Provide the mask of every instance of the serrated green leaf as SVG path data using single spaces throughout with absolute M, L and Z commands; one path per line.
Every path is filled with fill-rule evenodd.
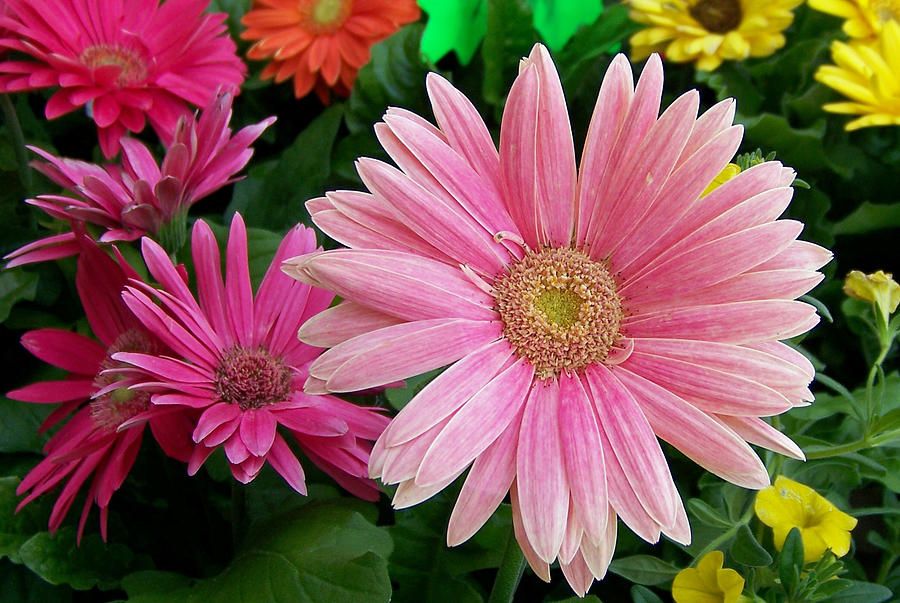
M 310 504 L 252 527 L 243 547 L 224 571 L 213 578 L 197 581 L 191 586 L 163 592 L 130 590 L 136 588 L 154 588 L 145 581 L 126 581 L 131 601 L 142 603 L 177 601 L 196 603 L 211 601 L 250 603 L 275 601 L 310 602 L 327 601 L 331 602 L 388 601 L 391 597 L 391 585 L 387 570 L 387 561 L 392 549 L 391 539 L 386 530 L 375 526 L 356 511 L 366 503 L 347 499 L 320 504 Z
M 687 507 L 690 512 L 700 521 L 708 525 L 718 527 L 729 528 L 732 526 L 732 522 L 718 511 L 701 499 L 695 498 L 691 498 L 688 502 Z
M 609 568 L 610 571 L 637 584 L 644 585 L 657 585 L 664 584 L 672 580 L 681 568 L 659 558 L 648 555 L 634 555 L 629 557 L 613 560 Z
M 19 554 L 22 563 L 46 581 L 54 585 L 67 584 L 77 590 L 87 590 L 95 587 L 105 590 L 118 588 L 122 577 L 135 570 L 133 553 L 127 546 L 118 543 L 108 544 L 104 543 L 99 534 L 87 534 L 82 538 L 80 546 L 76 546 L 76 529 L 65 525 L 52 536 L 47 532 L 42 532 L 33 536 L 20 547 Z
M 769 566 L 772 562 L 772 557 L 759 543 L 746 524 L 739 529 L 730 549 L 730 555 L 733 560 L 741 564 L 751 567 L 764 567 Z
M 807 171 L 829 169 L 844 177 L 851 177 L 851 170 L 845 162 L 833 161 L 823 143 L 824 131 L 824 120 L 820 120 L 814 126 L 807 128 L 794 128 L 784 116 L 770 113 L 764 113 L 759 115 L 750 117 L 742 116 L 737 119 L 745 126 L 745 134 L 744 145 L 750 147 L 759 147 L 765 152 L 777 150 L 778 159 L 795 169 L 802 178 Z

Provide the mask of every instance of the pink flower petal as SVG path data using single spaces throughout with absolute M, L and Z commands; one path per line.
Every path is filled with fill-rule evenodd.
M 272 413 L 263 407 L 258 409 L 249 409 L 243 412 L 239 430 L 241 440 L 252 455 L 263 457 L 268 453 L 273 444 L 278 423 Z

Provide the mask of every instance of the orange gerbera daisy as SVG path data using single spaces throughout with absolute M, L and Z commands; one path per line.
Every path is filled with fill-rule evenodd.
M 240 35 L 243 40 L 257 40 L 247 52 L 248 58 L 257 60 L 273 58 L 259 76 L 263 79 L 274 78 L 277 83 L 293 77 L 295 97 L 301 98 L 314 89 L 323 103 L 328 101 L 330 89 L 343 96 L 348 96 L 358 71 L 370 59 L 370 47 L 395 32 L 403 25 L 419 18 L 419 9 L 415 0 L 254 0 L 254 6 L 242 19 L 242 23 L 249 28 Z

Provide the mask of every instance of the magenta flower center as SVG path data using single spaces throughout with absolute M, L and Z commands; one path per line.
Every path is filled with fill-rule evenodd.
M 147 392 L 129 389 L 126 385 L 112 390 L 90 401 L 90 412 L 92 420 L 97 427 L 110 432 L 115 431 L 123 422 L 148 409 L 150 396 Z M 123 379 L 122 374 L 104 372 L 109 370 L 129 366 L 124 363 L 113 360 L 111 356 L 118 352 L 133 352 L 153 354 L 157 351 L 153 341 L 143 332 L 133 328 L 120 334 L 109 348 L 94 381 L 94 386 L 99 390 L 114 384 Z
M 301 18 L 301 25 L 309 32 L 314 34 L 333 33 L 340 28 L 352 12 L 353 0 L 299 0 L 299 10 Z
M 221 401 L 232 404 L 236 404 L 243 410 L 262 407 L 287 400 L 293 391 L 292 383 L 294 371 L 279 358 L 274 357 L 265 349 L 250 349 L 239 346 L 234 346 L 223 353 L 219 366 L 216 370 L 214 382 L 216 393 Z
M 689 8 L 690 15 L 708 31 L 714 33 L 725 33 L 737 29 L 742 19 L 742 10 L 739 0 L 701 0 Z
M 556 377 L 562 372 L 578 372 L 590 364 L 603 362 L 618 339 L 624 313 L 614 280 L 604 262 L 596 262 L 580 251 L 568 248 L 547 248 L 536 252 L 530 252 L 520 261 L 510 266 L 508 273 L 497 278 L 493 285 L 496 307 L 502 318 L 505 336 L 520 357 L 527 359 L 535 368 L 536 376 L 542 379 Z
M 118 66 L 120 70 L 115 83 L 120 87 L 125 87 L 144 80 L 148 75 L 147 65 L 142 56 L 133 49 L 125 48 L 116 45 L 101 44 L 85 48 L 79 58 L 80 62 L 91 70 L 110 65 Z

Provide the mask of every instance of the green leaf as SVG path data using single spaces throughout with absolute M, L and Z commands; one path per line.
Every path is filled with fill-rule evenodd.
M 518 71 L 518 59 L 527 55 L 538 37 L 532 25 L 532 12 L 526 0 L 488 0 L 488 19 L 487 34 L 482 45 L 482 57 L 485 65 L 483 94 L 486 101 L 497 107 L 501 107 L 505 101 L 507 92 Z
M 560 71 L 562 81 L 568 97 L 573 97 L 575 87 L 579 86 L 584 75 L 597 58 L 609 52 L 641 26 L 628 18 L 628 7 L 624 4 L 617 4 L 608 7 L 602 16 L 591 25 L 583 27 L 577 32 L 563 51 L 556 54 L 555 59 Z M 591 82 L 594 97 L 596 95 L 597 82 Z
M 737 535 L 730 548 L 730 554 L 733 560 L 744 565 L 752 567 L 764 567 L 769 566 L 772 562 L 772 557 L 759 543 L 746 524 L 738 530 Z
M 560 51 L 580 27 L 595 22 L 603 11 L 603 4 L 601 0 L 530 0 L 534 14 L 533 19 L 534 25 L 549 48 L 554 51 Z
M 841 592 L 823 601 L 823 603 L 858 603 L 863 601 L 866 603 L 878 603 L 890 599 L 893 595 L 892 591 L 886 587 L 878 584 L 860 581 L 849 581 L 853 584 Z
M 802 178 L 808 171 L 829 169 L 844 177 L 851 177 L 851 170 L 844 162 L 832 160 L 823 143 L 825 120 L 818 121 L 812 128 L 793 128 L 784 116 L 770 113 L 764 113 L 750 118 L 745 116 L 738 119 L 745 127 L 745 135 L 744 146 L 749 147 L 759 147 L 765 152 L 777 149 L 778 159 L 796 169 Z
M 765 98 L 759 91 L 757 86 L 744 66 L 727 60 L 719 68 L 711 72 L 699 70 L 696 74 L 696 80 L 712 88 L 716 93 L 717 100 L 723 100 L 727 98 L 735 98 L 738 103 L 738 107 L 743 114 L 751 115 L 758 112 Z
M 484 36 L 487 27 L 486 0 L 457 0 L 451 3 L 444 0 L 419 0 L 419 4 L 429 17 L 421 41 L 421 52 L 432 62 L 436 62 L 450 52 L 454 50 L 461 64 L 467 66 Z
M 661 599 L 650 589 L 644 586 L 638 585 L 633 585 L 630 591 L 633 603 L 663 603 Z
M 118 588 L 122 577 L 135 570 L 133 553 L 127 546 L 118 543 L 108 544 L 103 542 L 99 534 L 88 534 L 82 538 L 80 546 L 76 546 L 76 531 L 74 527 L 64 526 L 52 536 L 47 532 L 38 533 L 25 542 L 19 550 L 21 561 L 32 571 L 51 584 L 67 584 L 77 590 L 86 590 L 97 587 L 103 590 Z
M 22 563 L 18 552 L 22 545 L 34 535 L 46 529 L 46 521 L 53 498 L 45 497 L 31 503 L 16 514 L 16 508 L 21 498 L 15 491 L 21 480 L 14 476 L 0 478 L 0 559 L 7 556 L 13 563 Z
M 900 227 L 900 203 L 888 204 L 875 204 L 865 201 L 846 217 L 834 224 L 834 235 L 847 235 L 862 234 L 880 229 Z
M 657 557 L 646 555 L 635 555 L 615 560 L 609 566 L 610 571 L 637 584 L 646 585 L 658 585 L 670 582 L 681 569 L 672 564 Z
M 391 598 L 391 587 L 386 558 L 391 554 L 392 542 L 386 530 L 375 526 L 364 518 L 357 510 L 369 506 L 359 501 L 345 499 L 324 504 L 310 504 L 252 527 L 242 549 L 222 573 L 210 579 L 196 581 L 194 585 L 168 590 L 168 585 L 175 587 L 182 579 L 167 574 L 168 584 L 162 592 L 152 578 L 131 577 L 125 582 L 131 601 L 141 603 L 177 601 L 196 603 L 211 601 L 231 601 L 245 603 L 277 601 L 306 602 L 328 601 L 333 602 L 386 601 Z
M 393 600 L 398 603 L 479 603 L 483 598 L 476 583 L 466 573 L 499 566 L 511 522 L 509 506 L 505 504 L 474 537 L 459 547 L 447 548 L 446 543 L 446 527 L 455 499 L 455 489 L 452 488 L 415 507 L 398 512 L 395 525 L 389 529 L 395 544 L 395 550 L 390 561 L 391 577 L 397 584 Z
M 732 522 L 718 511 L 701 499 L 695 498 L 691 498 L 688 502 L 687 506 L 689 511 L 700 521 L 706 524 L 717 527 L 729 528 L 732 526 Z
M 389 403 L 397 410 L 400 410 L 417 394 L 430 382 L 441 373 L 444 369 L 437 369 L 405 380 L 406 386 L 402 388 L 389 388 L 384 391 Z
M 248 182 L 235 190 L 228 212 L 237 211 L 241 212 L 248 226 L 261 227 L 280 232 L 298 222 L 308 222 L 308 215 L 303 205 L 306 200 L 323 194 L 331 171 L 331 154 L 343 115 L 344 105 L 338 104 L 328 108 L 307 126 L 281 155 L 277 161 L 266 165 L 265 170 L 251 170 L 251 180 L 262 180 L 262 182 Z
M 39 453 L 47 439 L 46 435 L 38 434 L 39 427 L 46 418 L 54 409 L 55 405 L 28 403 L 0 397 L 0 414 L 3 418 L 0 434 L 0 453 L 27 452 Z
M 794 527 L 789 532 L 784 543 L 779 560 L 778 570 L 782 585 L 787 593 L 791 596 L 798 584 L 800 579 L 800 573 L 804 564 L 804 554 L 802 538 L 798 528 Z
M 12 270 L 0 273 L 0 324 L 6 320 L 13 306 L 20 301 L 33 301 L 36 294 L 39 277 L 37 273 L 30 272 L 23 270 Z
M 16 565 L 6 560 L 0 560 L 0 603 L 68 603 L 72 601 L 72 591 L 68 588 L 49 584 L 21 565 Z

